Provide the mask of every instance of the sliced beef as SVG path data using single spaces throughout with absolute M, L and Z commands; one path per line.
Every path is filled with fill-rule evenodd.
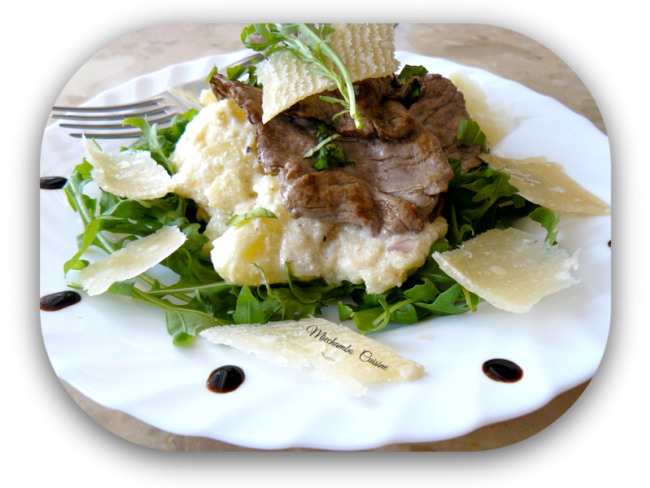
M 292 217 L 308 217 L 327 222 L 342 222 L 355 223 L 368 228 L 374 235 L 382 231 L 391 234 L 422 230 L 424 223 L 416 206 L 406 200 L 381 192 L 364 180 L 342 171 L 327 171 L 304 173 L 298 170 L 293 164 L 289 164 L 286 173 L 282 173 L 283 179 L 283 202 Z
M 419 83 L 415 77 L 407 85 L 396 88 L 393 75 L 385 77 L 368 79 L 356 83 L 356 106 L 364 122 L 364 128 L 358 129 L 348 112 L 338 116 L 336 115 L 346 110 L 342 105 L 328 102 L 321 99 L 321 95 L 341 99 L 339 91 L 313 95 L 298 102 L 283 113 L 318 120 L 331 126 L 341 135 L 367 138 L 375 136 L 384 139 L 397 139 L 407 136 L 413 129 L 413 117 L 401 101 L 405 100 L 409 92 L 409 88 L 412 83 Z
M 453 175 L 445 155 L 434 137 L 424 129 L 419 122 L 414 121 L 414 129 L 408 136 L 397 140 L 373 138 L 341 137 L 335 141 L 342 146 L 347 159 L 355 163 L 355 167 L 347 167 L 342 170 L 353 174 L 367 181 L 384 193 L 395 194 L 409 192 L 418 192 L 429 197 L 446 191 L 448 182 Z
M 404 105 L 392 99 L 384 99 L 387 85 L 379 80 L 368 84 L 372 92 L 371 96 L 381 100 L 379 115 L 370 126 L 374 132 L 370 136 L 348 135 L 335 140 L 342 146 L 347 159 L 356 165 L 317 172 L 312 166 L 316 157 L 306 159 L 302 156 L 318 143 L 314 136 L 321 122 L 333 122 L 335 126 L 331 131 L 347 132 L 343 125 L 336 127 L 336 119 L 332 120 L 335 106 L 328 102 L 307 104 L 301 109 L 287 111 L 262 124 L 262 90 L 216 75 L 211 82 L 214 93 L 220 98 L 232 98 L 246 113 L 256 131 L 259 160 L 266 173 L 280 175 L 284 206 L 294 218 L 304 216 L 328 222 L 349 222 L 367 227 L 374 234 L 381 232 L 390 234 L 420 231 L 431 217 L 438 201 L 437 195 L 445 191 L 453 175 L 445 155 L 434 136 L 420 122 L 410 115 Z M 380 137 L 376 134 L 400 134 L 400 138 Z M 356 134 L 352 129 L 346 134 Z
M 466 109 L 464 97 L 450 81 L 440 75 L 428 74 L 422 82 L 425 88 L 423 96 L 410 106 L 409 113 L 426 127 L 425 128 L 435 136 L 447 157 L 451 157 L 461 160 L 464 173 L 480 164 L 479 155 L 482 149 L 479 145 L 460 142 L 455 140 L 461 120 L 470 120 L 471 118 Z

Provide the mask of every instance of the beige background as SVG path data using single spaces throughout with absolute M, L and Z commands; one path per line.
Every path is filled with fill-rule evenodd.
M 519 82 L 538 92 L 551 96 L 576 112 L 585 116 L 604 132 L 604 123 L 593 98 L 576 74 L 558 57 L 539 43 L 512 31 L 491 26 L 451 24 L 398 24 L 395 31 L 397 49 L 444 58 L 466 65 L 478 67 Z M 56 100 L 56 105 L 78 105 L 101 91 L 143 74 L 177 63 L 210 55 L 240 50 L 239 34 L 245 24 L 169 24 L 146 29 L 123 37 L 108 45 L 96 54 L 74 75 Z M 492 449 L 524 440 L 545 428 L 562 415 L 584 391 L 587 382 L 559 396 L 542 409 L 523 417 L 485 427 L 463 437 L 441 442 L 385 446 L 377 451 L 470 451 Z M 127 415 L 98 405 L 64 383 L 65 387 L 74 399 L 92 418 L 112 432 L 130 441 L 144 446 L 171 451 L 238 451 L 247 449 L 209 439 L 174 435 L 157 429 Z

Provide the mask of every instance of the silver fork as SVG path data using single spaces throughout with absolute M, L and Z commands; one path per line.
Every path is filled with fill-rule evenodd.
M 134 117 L 146 117 L 150 124 L 158 124 L 159 128 L 167 127 L 174 116 L 185 112 L 193 108 L 202 108 L 198 102 L 198 96 L 202 90 L 207 88 L 206 79 L 200 79 L 171 88 L 157 95 L 145 100 L 127 104 L 99 107 L 53 107 L 50 117 L 72 122 L 59 123 L 61 128 L 70 129 L 69 135 L 78 138 L 84 137 L 99 139 L 123 139 L 137 137 L 143 134 L 137 127 L 123 127 L 122 122 L 125 118 Z M 262 55 L 257 53 L 232 64 L 227 67 L 251 65 L 253 59 L 263 59 Z

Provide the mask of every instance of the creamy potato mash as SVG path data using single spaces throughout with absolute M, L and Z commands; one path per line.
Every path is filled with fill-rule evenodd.
M 441 218 L 427 225 L 420 233 L 373 237 L 367 230 L 353 224 L 330 224 L 307 218 L 292 219 L 283 207 L 278 177 L 265 175 L 257 160 L 255 134 L 243 111 L 231 99 L 208 104 L 188 126 L 170 159 L 176 170 L 176 192 L 182 196 L 194 199 L 210 220 L 206 233 L 212 240 L 211 258 L 217 272 L 229 282 L 242 285 L 259 285 L 265 282 L 253 263 L 262 268 L 271 284 L 286 282 L 285 262 L 289 262 L 292 275 L 302 280 L 322 277 L 329 283 L 337 285 L 344 281 L 366 284 L 368 294 L 381 293 L 404 282 L 410 271 L 423 265 L 432 243 L 447 232 L 447 223 Z M 260 207 L 270 210 L 278 219 L 256 218 L 234 227 L 228 227 L 224 224 L 232 215 L 245 213 Z

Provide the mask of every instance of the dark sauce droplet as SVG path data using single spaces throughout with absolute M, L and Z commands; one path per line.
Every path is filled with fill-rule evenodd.
M 51 177 L 40 177 L 40 189 L 49 190 L 54 190 L 63 188 L 66 184 L 68 180 L 66 178 L 58 176 Z
M 211 391 L 217 393 L 228 393 L 235 390 L 244 382 L 245 378 L 243 370 L 236 366 L 228 365 L 215 369 L 210 375 L 207 381 L 207 388 Z
M 46 295 L 40 298 L 40 309 L 44 311 L 57 311 L 75 304 L 81 300 L 81 296 L 77 293 L 73 291 L 65 291 L 62 292 Z
M 609 240 L 608 243 L 608 247 L 612 248 L 611 247 L 611 242 L 613 241 Z
M 497 381 L 511 383 L 519 381 L 523 376 L 523 370 L 518 365 L 511 361 L 503 359 L 492 359 L 484 363 L 482 368 L 484 373 L 491 379 Z

